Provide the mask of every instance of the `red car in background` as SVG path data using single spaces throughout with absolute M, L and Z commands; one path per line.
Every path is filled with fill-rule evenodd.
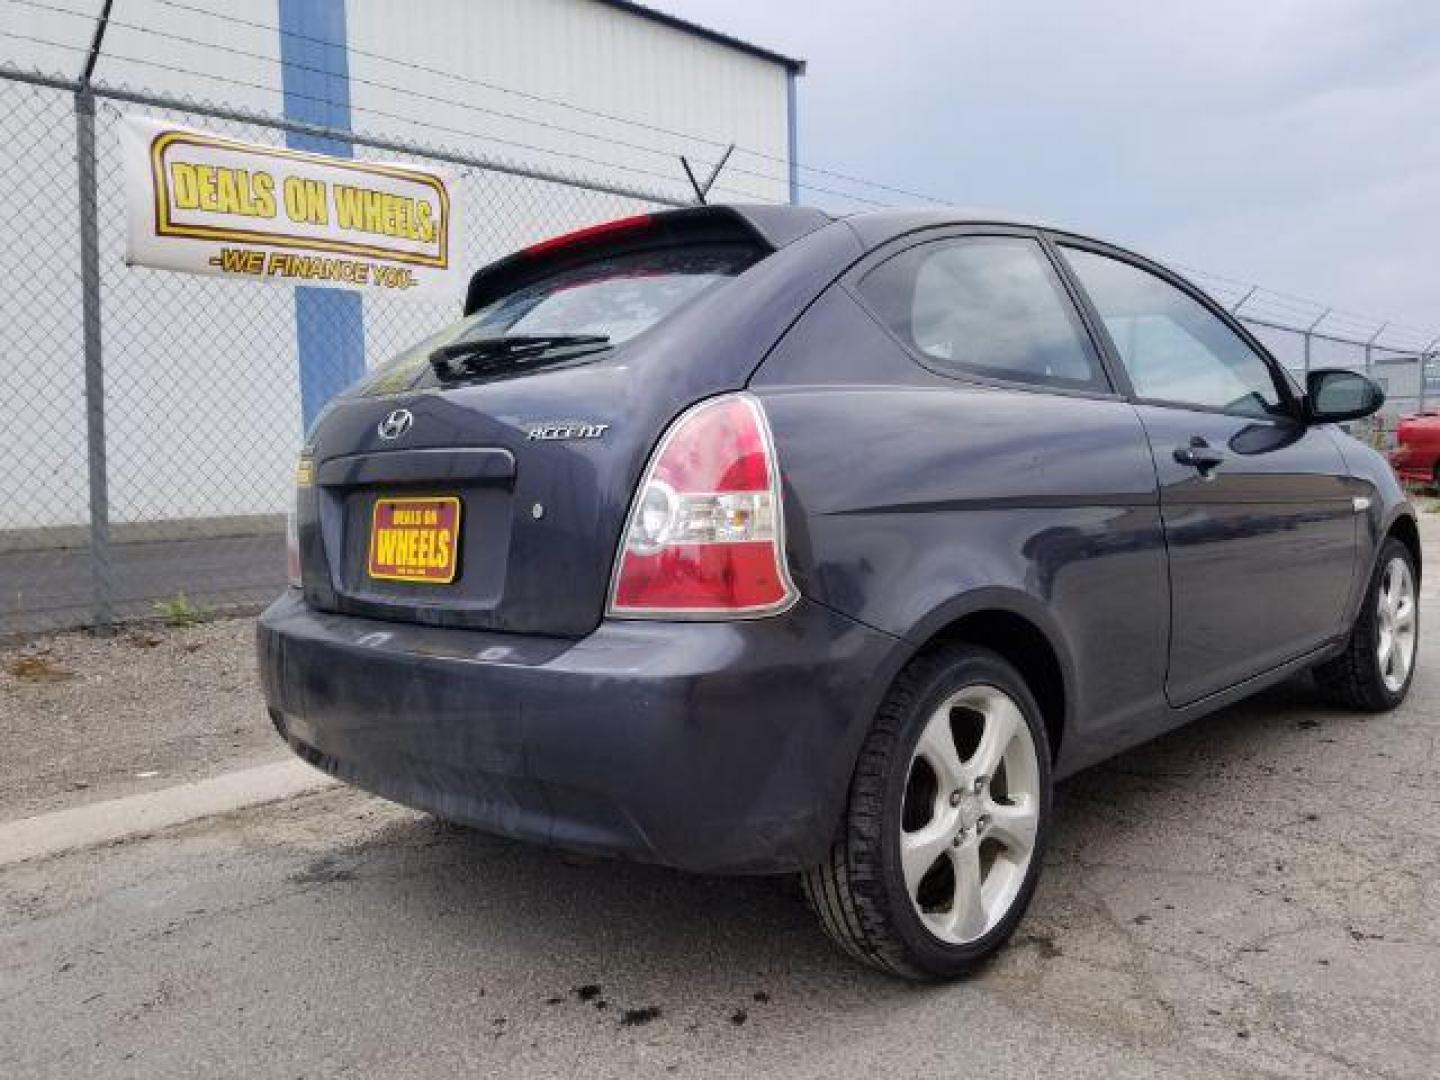
M 1396 430 L 1397 445 L 1391 456 L 1392 466 L 1402 481 L 1440 485 L 1440 413 L 1423 412 L 1401 419 Z

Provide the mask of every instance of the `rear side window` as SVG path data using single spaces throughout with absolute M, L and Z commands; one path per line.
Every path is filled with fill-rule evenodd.
M 1041 246 L 1031 239 L 1006 237 L 969 237 L 928 242 L 903 252 L 870 272 L 860 283 L 859 291 L 876 316 L 933 368 L 958 375 L 972 375 L 1074 389 L 1106 390 L 1106 381 L 1069 298 Z

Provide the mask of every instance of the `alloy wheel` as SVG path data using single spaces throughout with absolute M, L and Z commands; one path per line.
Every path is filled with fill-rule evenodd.
M 925 928 L 949 945 L 977 941 L 1006 915 L 1021 890 L 1036 844 L 1041 803 L 1040 774 L 1034 742 L 1021 709 L 1008 694 L 994 686 L 976 684 L 951 695 L 931 715 L 913 751 L 904 794 L 900 855 L 906 891 Z
M 1377 600 L 1377 660 L 1382 680 L 1390 693 L 1397 693 L 1404 687 L 1413 664 L 1416 642 L 1416 603 L 1414 579 L 1408 564 L 1401 558 L 1392 558 L 1386 566 L 1381 579 Z

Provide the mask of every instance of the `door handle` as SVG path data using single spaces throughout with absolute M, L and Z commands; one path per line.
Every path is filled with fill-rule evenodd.
M 1213 447 L 1202 436 L 1192 436 L 1188 444 L 1176 448 L 1173 453 L 1174 460 L 1180 464 L 1195 468 L 1204 477 L 1225 461 L 1225 453 Z

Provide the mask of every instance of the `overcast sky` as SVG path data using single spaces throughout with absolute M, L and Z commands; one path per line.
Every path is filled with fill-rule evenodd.
M 1093 232 L 1165 258 L 1330 303 L 1347 310 L 1440 330 L 1440 212 L 1440 4 L 1432 0 L 1051 0 L 828 0 L 811 4 L 767 0 L 651 0 L 656 7 L 809 61 L 800 85 L 800 160 L 970 204 L 1003 207 Z

